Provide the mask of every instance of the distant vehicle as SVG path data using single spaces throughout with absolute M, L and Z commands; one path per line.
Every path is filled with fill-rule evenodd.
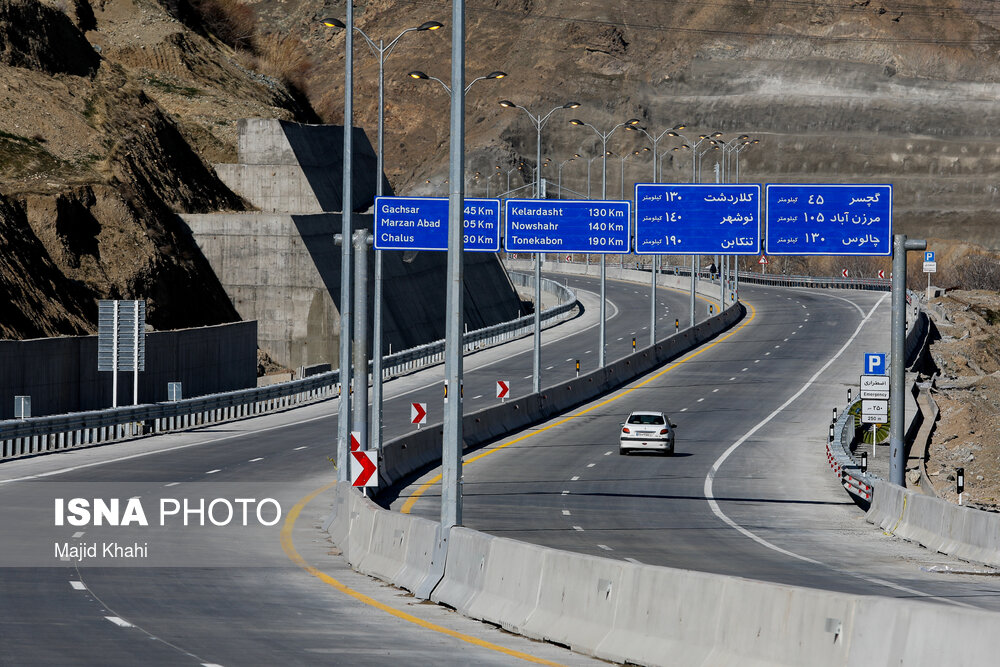
M 632 451 L 657 451 L 669 455 L 674 454 L 674 431 L 676 424 L 672 423 L 663 412 L 653 411 L 632 411 L 625 422 L 620 424 L 619 454 L 624 455 Z

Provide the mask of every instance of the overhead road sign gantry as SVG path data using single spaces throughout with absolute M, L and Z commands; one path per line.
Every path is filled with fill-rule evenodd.
M 377 197 L 376 202 L 374 241 L 377 250 L 414 250 L 447 251 L 449 198 L 409 197 Z M 498 199 L 479 199 L 465 198 L 464 203 L 464 250 L 472 252 L 497 252 L 500 248 L 500 204 Z
M 504 245 L 506 251 L 536 253 L 550 252 L 604 254 L 626 254 L 630 252 L 631 201 L 585 200 L 541 200 L 507 199 L 505 206 L 505 222 Z
M 760 186 L 755 184 L 635 184 L 636 213 L 636 254 L 673 254 L 682 255 L 727 254 L 755 255 L 760 253 Z
M 836 255 L 887 256 L 892 254 L 892 186 L 887 184 L 874 185 L 854 184 L 767 184 L 766 189 L 766 250 L 769 255 Z

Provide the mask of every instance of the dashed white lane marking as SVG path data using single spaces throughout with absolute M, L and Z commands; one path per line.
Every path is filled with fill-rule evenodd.
M 729 378 L 729 381 L 733 381 L 737 378 L 734 377 L 736 376 Z
M 887 587 L 913 595 L 963 607 L 973 607 L 965 603 L 939 597 L 892 582 L 842 569 L 790 551 L 772 543 L 739 524 L 724 513 L 715 498 L 713 492 L 714 477 L 728 457 L 758 431 L 770 422 L 807 391 L 823 374 L 852 344 L 868 320 L 888 294 L 884 294 L 861 321 L 855 331 L 844 344 L 800 389 L 766 417 L 759 422 L 725 450 L 713 464 L 705 479 L 704 494 L 710 506 L 711 511 L 722 521 L 748 538 L 767 548 L 795 559 L 822 567 L 827 567 L 836 572 L 857 577 L 862 580 Z
M 634 558 L 628 557 L 623 559 L 626 561 L 635 564 L 643 564 L 638 560 Z
M 797 331 L 793 331 L 792 334 L 793 335 L 797 334 Z
M 201 667 L 222 667 L 224 666 L 214 663 L 201 663 Z
M 800 329 L 803 328 L 804 325 L 798 325 L 799 330 Z
M 760 359 L 756 359 L 754 362 L 756 365 L 756 363 L 760 363 Z
M 554 368 L 554 366 L 551 366 L 551 365 L 545 368 L 547 369 L 544 370 L 550 370 Z
M 166 487 L 170 487 L 175 486 L 180 484 L 180 482 L 173 482 L 163 485 Z
M 481 398 L 482 398 L 483 395 L 477 395 L 472 398 L 472 400 L 477 400 Z
M 585 354 L 589 354 L 593 351 L 589 350 L 587 350 L 586 349 Z
M 591 463 L 587 465 L 588 468 L 592 468 L 597 464 L 593 463 Z
M 613 548 L 612 548 L 607 545 L 601 544 L 596 545 L 603 550 L 608 551 L 613 551 Z
M 765 356 L 770 356 L 771 352 L 769 351 L 765 353 Z
M 744 367 L 741 371 L 741 372 L 745 372 L 748 371 L 748 367 Z
M 529 376 L 525 376 L 521 379 L 530 379 L 534 376 L 531 375 L 527 375 Z
M 581 478 L 578 476 L 573 476 L 570 481 L 577 481 Z
M 574 531 L 582 532 L 585 530 L 580 526 L 573 526 Z
M 611 455 L 614 452 L 609 450 L 610 451 L 605 452 L 604 455 L 605 456 Z
M 68 582 L 74 590 L 86 590 L 86 587 L 82 581 L 74 581 L 72 580 Z
M 106 619 L 111 622 L 120 627 L 127 628 L 135 627 L 132 624 L 119 617 L 115 616 L 105 616 Z
M 569 362 L 574 360 L 572 358 L 568 358 L 564 361 Z
M 213 470 L 208 471 L 204 474 L 213 474 L 217 473 L 221 471 L 221 469 L 215 469 Z
M 620 341 L 623 340 L 623 337 L 620 337 L 616 340 Z
M 714 388 L 716 389 L 713 389 L 712 393 L 716 393 L 720 390 L 718 388 Z
M 683 408 L 679 411 L 682 412 L 686 412 L 687 410 L 687 408 Z
M 567 495 L 571 492 L 568 490 L 563 490 L 561 493 L 561 495 Z
M 699 402 L 699 403 L 704 401 L 705 400 L 704 398 L 700 398 L 696 401 L 698 402 Z
M 775 349 L 779 349 L 780 347 L 780 345 L 775 345 Z
M 644 326 L 640 329 L 642 330 L 644 330 L 642 331 L 647 330 L 648 327 L 646 326 Z
M 807 322 L 810 320 L 807 318 L 803 320 L 805 321 L 803 322 Z
M 85 534 L 85 531 L 77 531 L 79 532 L 75 532 L 72 536 L 75 540 L 81 537 Z
M 249 462 L 257 462 L 263 460 L 263 457 L 259 457 L 249 460 Z
M 292 451 L 296 451 L 300 450 L 305 449 L 309 446 L 299 446 L 301 447 L 297 447 Z
M 562 515 L 566 516 L 570 516 L 571 514 L 572 513 L 568 510 L 562 510 Z
M 788 342 L 788 340 L 790 339 L 787 338 L 783 339 L 783 342 Z

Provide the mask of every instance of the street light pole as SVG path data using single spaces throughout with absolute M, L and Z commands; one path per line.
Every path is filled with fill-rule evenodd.
M 533 371 L 533 382 L 532 389 L 533 393 L 540 393 L 541 387 L 541 253 L 535 253 L 534 275 L 535 281 L 534 322 Z M 569 102 L 553 108 L 544 116 L 532 114 L 527 108 L 505 99 L 498 102 L 503 108 L 518 108 L 525 112 L 536 129 L 536 135 L 535 198 L 541 198 L 541 161 L 542 129 L 550 116 L 555 112 L 561 109 L 575 109 L 581 105 L 577 102 Z
M 382 251 L 377 249 L 374 252 L 373 337 L 372 405 L 370 436 L 371 449 L 382 450 L 383 385 L 382 380 L 382 336 L 383 332 L 382 319 L 383 274 Z M 378 96 L 376 196 L 383 196 L 384 152 L 384 62 L 401 38 L 408 33 L 418 31 L 434 31 L 444 26 L 436 21 L 428 21 L 419 26 L 405 29 L 386 45 L 381 38 L 377 43 L 357 26 L 353 26 L 353 31 L 357 31 L 366 41 L 371 51 L 378 58 Z M 334 18 L 329 18 L 322 21 L 327 26 L 347 29 L 346 23 Z M 363 371 L 367 377 L 367 369 Z
M 464 84 L 465 54 L 465 11 L 464 0 L 453 0 L 452 67 L 451 79 L 455 90 L 451 96 L 450 179 L 446 307 L 445 376 L 451 395 L 444 411 L 441 520 L 442 538 L 446 541 L 451 527 L 462 525 L 462 489 L 461 485 L 463 430 L 462 426 L 463 324 L 464 317 L 463 282 L 463 269 L 464 127 L 464 101 L 466 89 Z
M 573 155 L 573 157 L 563 161 L 558 165 L 558 192 L 557 199 L 562 199 L 561 175 L 563 166 L 568 163 L 573 161 L 582 156 L 578 153 Z
M 600 312 L 598 367 L 602 369 L 605 365 L 606 317 L 606 254 L 601 253 L 600 258 Z M 602 200 L 607 200 L 607 142 L 611 135 L 619 128 L 629 124 L 637 124 L 639 119 L 630 119 L 614 126 L 607 132 L 602 132 L 592 125 L 579 119 L 570 119 L 570 124 L 589 127 L 601 139 L 602 145 Z

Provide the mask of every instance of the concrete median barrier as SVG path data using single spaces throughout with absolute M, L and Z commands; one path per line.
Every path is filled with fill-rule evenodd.
M 431 595 L 431 600 L 448 605 L 465 614 L 484 587 L 486 565 L 490 557 L 491 546 L 494 540 L 499 539 L 487 534 L 463 528 L 457 527 L 450 530 L 448 550 L 444 576 Z
M 549 550 L 543 547 L 509 539 L 496 539 L 490 543 L 490 556 L 485 565 L 481 582 L 480 593 L 472 599 L 464 613 L 471 617 L 497 624 L 509 631 L 541 639 L 541 635 L 531 635 L 526 628 L 526 620 L 536 608 L 541 584 L 543 559 Z
M 524 622 L 524 630 L 528 635 L 567 645 L 576 650 L 592 654 L 612 629 L 616 607 L 621 598 L 623 570 L 629 563 L 585 555 L 549 549 L 544 553 L 537 607 Z
M 945 500 L 928 496 L 876 479 L 874 483 L 873 501 L 866 515 L 867 521 L 898 537 L 918 543 L 930 549 L 975 562 L 1000 567 L 1000 514 L 992 513 L 953 504 Z

